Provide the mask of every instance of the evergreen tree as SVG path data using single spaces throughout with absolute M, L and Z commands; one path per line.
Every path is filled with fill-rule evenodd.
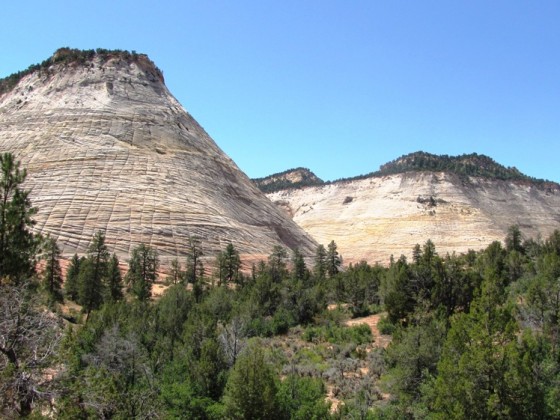
M 169 283 L 173 284 L 173 285 L 181 283 L 184 279 L 184 273 L 182 272 L 181 265 L 178 259 L 179 258 L 175 258 L 171 261 L 170 266 L 170 272 L 166 280 Z
M 26 169 L 20 169 L 20 163 L 14 160 L 14 156 L 10 153 L 0 154 L 0 277 L 10 277 L 17 282 L 21 281 L 32 274 L 35 268 L 35 259 L 38 243 L 30 229 L 34 224 L 33 217 L 37 210 L 31 206 L 29 198 L 29 191 L 20 189 L 26 177 Z
M 307 377 L 301 377 L 293 374 L 288 376 L 281 382 L 278 394 L 281 406 L 283 407 L 282 414 L 285 418 L 301 420 L 314 419 L 326 419 L 330 418 L 329 411 L 329 405 L 325 399 L 325 386 L 320 379 Z M 277 417 L 280 417 L 280 412 Z
M 254 341 L 237 360 L 228 378 L 224 398 L 226 410 L 230 418 L 237 419 L 269 419 L 276 418 L 280 410 L 277 394 L 277 388 L 274 371 L 266 362 L 261 347 Z
M 325 279 L 327 271 L 327 252 L 324 246 L 321 243 L 316 250 L 315 259 L 315 263 L 313 271 L 317 281 L 321 281 Z
M 100 307 L 103 302 L 103 289 L 108 267 L 109 253 L 105 241 L 105 234 L 99 230 L 94 236 L 88 250 L 88 255 L 85 261 L 80 264 L 79 285 L 79 302 L 82 306 L 88 317 L 91 311 Z
M 405 418 L 423 418 L 414 414 L 422 409 L 421 396 L 421 384 L 431 378 L 436 372 L 442 346 L 446 336 L 446 320 L 434 313 L 426 312 L 425 308 L 421 307 L 413 315 L 413 322 L 406 328 L 399 327 L 394 334 L 392 344 L 387 349 L 386 357 L 389 367 L 387 374 L 383 377 L 383 381 L 388 387 L 390 393 L 397 399 Z
M 288 256 L 286 249 L 279 245 L 275 245 L 268 259 L 268 268 L 271 279 L 274 283 L 279 283 L 287 276 L 287 271 L 286 260 Z
M 126 276 L 126 280 L 132 292 L 139 301 L 147 301 L 151 296 L 151 290 L 153 284 L 157 278 L 157 271 L 159 267 L 159 258 L 156 250 L 145 244 L 141 244 L 133 249 L 131 257 L 129 261 L 129 270 Z
M 194 287 L 198 282 L 200 273 L 203 272 L 203 265 L 201 257 L 203 256 L 203 253 L 200 241 L 197 237 L 190 237 L 189 240 L 189 254 L 187 255 L 186 272 L 186 279 L 188 283 L 192 283 Z
M 63 301 L 62 288 L 62 273 L 60 265 L 61 252 L 56 241 L 48 235 L 45 241 L 44 250 L 45 268 L 43 274 L 43 281 L 44 287 L 49 296 L 49 301 L 52 303 L 57 302 L 59 303 Z
M 343 287 L 347 301 L 350 303 L 349 307 L 354 317 L 367 315 L 369 312 L 369 305 L 379 303 L 379 299 L 378 294 L 380 282 L 380 266 L 371 267 L 364 260 L 358 264 L 354 265 L 350 264 L 347 270 L 341 275 L 344 283 Z
M 122 300 L 123 296 L 123 284 L 122 277 L 119 266 L 119 261 L 117 256 L 113 252 L 113 254 L 109 261 L 107 275 L 107 301 L 112 302 L 116 302 Z
M 508 303 L 502 281 L 490 275 L 483 284 L 480 297 L 474 301 L 469 314 L 461 314 L 454 318 L 438 366 L 438 375 L 434 384 L 433 394 L 434 398 L 433 407 L 438 413 L 448 418 L 510 418 L 516 412 L 511 410 L 515 404 L 516 390 L 512 389 L 507 380 L 511 352 L 514 352 L 517 344 L 517 324 L 514 319 L 512 305 Z
M 410 269 L 405 257 L 401 256 L 396 262 L 392 260 L 389 269 L 386 274 L 386 276 L 382 279 L 380 292 L 383 302 L 388 313 L 389 320 L 393 323 L 400 321 L 406 321 L 407 316 L 414 310 L 415 303 L 411 287 L 411 282 Z
M 96 283 L 95 271 L 93 263 L 88 257 L 80 265 L 80 270 L 78 278 L 78 282 L 79 286 L 78 291 L 78 302 L 82 307 L 83 311 L 87 314 L 87 320 L 92 310 L 97 309 L 100 307 L 103 301 L 103 286 L 102 282 Z
M 70 262 L 66 272 L 66 279 L 64 283 L 64 290 L 67 297 L 68 298 L 73 301 L 77 301 L 79 293 L 79 283 L 80 263 L 84 260 L 79 258 L 75 253 Z
M 303 256 L 297 247 L 293 252 L 292 259 L 292 265 L 293 267 L 292 272 L 292 276 L 294 280 L 303 282 L 305 285 L 309 286 L 309 282 L 310 276 L 309 270 L 308 270 Z
M 224 251 L 220 252 L 218 259 L 219 274 L 220 284 L 223 283 L 227 284 L 233 282 L 237 283 L 239 278 L 239 271 L 241 266 L 241 262 L 240 258 L 239 253 L 230 242 L 226 247 Z
M 329 277 L 330 278 L 334 277 L 339 271 L 339 269 L 342 263 L 342 259 L 337 250 L 337 246 L 333 239 L 328 246 L 326 260 L 326 270 Z
M 522 234 L 520 230 L 519 225 L 513 225 L 508 228 L 508 232 L 505 241 L 506 248 L 507 252 L 516 251 L 520 253 L 524 253 L 524 249 L 522 244 L 523 240 Z

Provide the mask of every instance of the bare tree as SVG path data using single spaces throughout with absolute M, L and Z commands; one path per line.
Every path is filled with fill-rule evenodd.
M 234 365 L 238 356 L 245 347 L 246 343 L 246 324 L 244 320 L 239 317 L 234 317 L 229 324 L 219 324 L 220 332 L 218 338 L 230 367 Z
M 83 361 L 88 365 L 83 380 L 87 391 L 82 396 L 85 406 L 95 411 L 100 418 L 108 418 L 112 417 L 142 419 L 153 419 L 158 417 L 157 396 L 155 384 L 155 375 L 150 366 L 147 353 L 134 332 L 123 335 L 117 323 L 111 328 L 106 329 L 94 351 L 84 356 Z
M 38 296 L 28 283 L 16 286 L 3 283 L 0 287 L 0 369 L 3 373 L 0 377 L 0 401 L 4 414 L 24 416 L 30 414 L 34 407 L 41 402 L 50 401 L 54 392 L 52 376 L 47 369 L 52 368 L 53 358 L 58 347 L 62 334 L 62 327 L 60 318 L 40 305 L 38 301 Z

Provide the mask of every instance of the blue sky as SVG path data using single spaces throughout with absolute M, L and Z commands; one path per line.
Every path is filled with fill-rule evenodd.
M 223 149 L 250 177 L 259 177 L 299 166 L 308 167 L 326 181 L 375 171 L 383 163 L 417 150 L 440 154 L 482 153 L 535 177 L 560 181 L 560 1 L 392 1 L 332 1 L 326 0 L 238 1 L 63 1 L 53 0 L 3 4 L 0 31 L 0 78 L 48 58 L 58 47 L 126 49 L 148 54 L 163 71 L 168 88 Z

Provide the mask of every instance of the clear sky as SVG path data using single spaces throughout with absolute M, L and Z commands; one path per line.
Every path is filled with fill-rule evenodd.
M 327 181 L 376 171 L 383 163 L 417 150 L 438 154 L 482 153 L 532 176 L 560 182 L 560 0 L 523 1 L 519 0 L 410 1 L 342 0 L 254 0 L 147 1 L 141 0 L 28 1 L 3 3 L 0 30 L 0 78 L 48 58 L 58 47 L 125 49 L 145 53 L 163 70 L 168 88 L 222 148 L 250 177 L 260 177 L 303 165 Z

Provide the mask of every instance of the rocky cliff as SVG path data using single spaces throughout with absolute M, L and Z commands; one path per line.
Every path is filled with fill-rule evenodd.
M 105 230 L 109 249 L 124 257 L 140 242 L 156 247 L 163 259 L 186 255 L 190 237 L 200 238 L 206 256 L 212 256 L 231 241 L 243 255 L 259 258 L 268 255 L 274 246 L 298 247 L 305 253 L 311 253 L 316 245 L 307 234 L 267 199 L 222 151 L 195 120 L 183 108 L 164 85 L 162 74 L 145 55 L 105 51 L 89 52 L 61 49 L 51 59 L 0 82 L 0 151 L 12 151 L 28 170 L 26 187 L 32 190 L 31 200 L 38 209 L 36 231 L 56 237 L 66 256 L 85 251 L 95 230 Z
M 410 255 L 415 244 L 431 239 L 440 254 L 481 249 L 494 240 L 503 241 L 510 226 L 517 224 L 526 238 L 545 237 L 560 227 L 560 186 L 554 183 L 532 180 L 524 176 L 513 176 L 517 170 L 499 171 L 501 179 L 496 176 L 469 176 L 449 168 L 445 171 L 414 170 L 408 165 L 405 172 L 398 173 L 393 164 L 384 169 L 395 173 L 385 175 L 378 173 L 367 176 L 310 187 L 286 189 L 267 194 L 269 198 L 286 212 L 318 242 L 327 245 L 331 240 L 335 241 L 346 262 L 364 260 L 386 264 L 391 256 Z M 499 165 L 485 165 L 484 173 L 494 172 Z M 476 166 L 470 156 L 466 161 Z M 403 160 L 397 160 L 398 165 L 404 165 Z

